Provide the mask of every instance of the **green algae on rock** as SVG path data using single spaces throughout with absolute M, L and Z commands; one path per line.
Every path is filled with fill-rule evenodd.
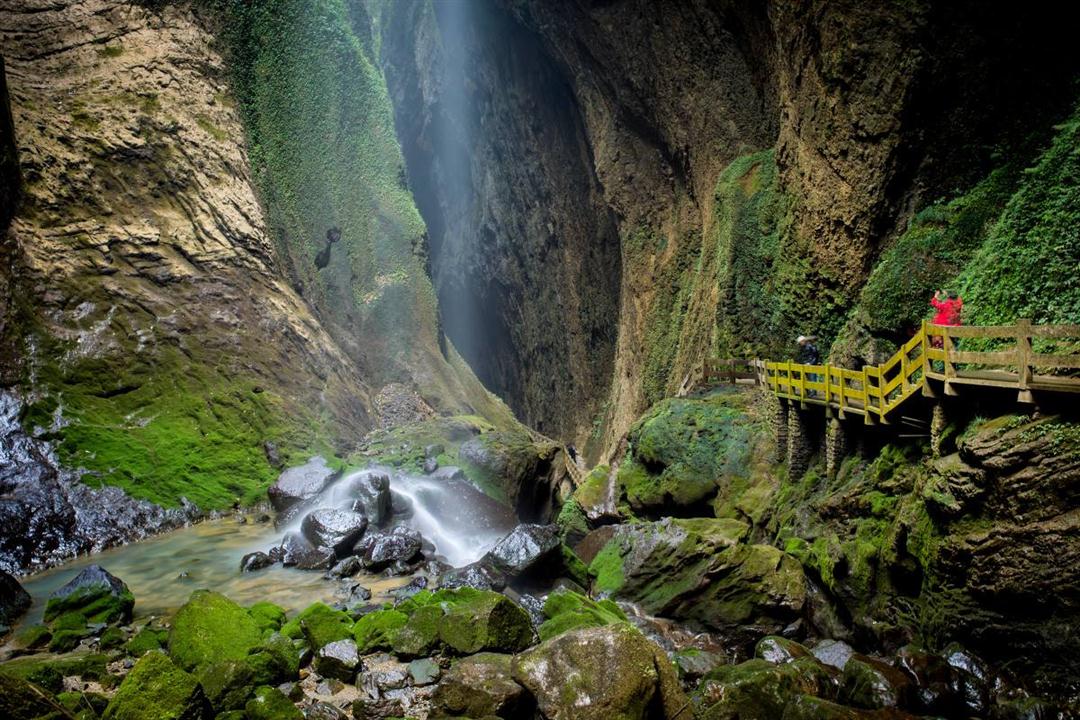
M 253 698 L 246 703 L 244 709 L 246 720 L 303 720 L 304 714 L 277 688 L 264 686 L 257 689 Z
M 627 621 L 626 615 L 615 603 L 608 599 L 594 600 L 569 590 L 559 590 L 549 594 L 543 605 L 543 614 L 546 619 L 539 627 L 538 632 L 541 641 L 545 641 L 570 630 L 581 627 L 596 627 Z
M 511 667 L 512 655 L 483 652 L 454 661 L 440 682 L 432 698 L 432 704 L 436 709 L 453 717 L 481 718 L 486 717 L 517 718 L 530 716 L 535 704 L 533 700 L 521 685 L 513 679 Z
M 353 628 L 353 636 L 361 653 L 367 653 L 377 650 L 391 650 L 397 633 L 408 623 L 409 616 L 397 610 L 389 609 L 383 609 L 366 614 L 357 620 Z
M 460 589 L 456 601 L 448 609 L 439 622 L 439 639 L 451 650 L 460 654 L 472 654 L 483 651 L 504 652 L 519 652 L 533 643 L 534 634 L 529 616 L 522 608 L 505 596 L 491 591 L 480 591 L 464 592 L 468 589 Z
M 262 632 L 248 611 L 219 593 L 207 590 L 196 590 L 185 605 L 179 609 L 173 619 L 168 639 L 168 653 L 181 668 L 192 671 L 211 664 L 229 661 L 242 661 L 262 643 Z
M 176 665 L 163 652 L 153 651 L 143 656 L 126 676 L 103 714 L 103 720 L 199 720 L 212 717 L 212 713 L 202 688 L 196 678 Z
M 12 720 L 41 720 L 45 718 L 52 720 L 70 720 L 73 716 L 46 692 L 26 680 L 0 672 L 0 716 Z

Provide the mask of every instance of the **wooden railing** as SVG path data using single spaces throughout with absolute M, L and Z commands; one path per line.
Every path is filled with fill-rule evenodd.
M 847 413 L 861 414 L 868 423 L 890 421 L 890 414 L 916 392 L 934 397 L 940 382 L 946 395 L 958 395 L 958 387 L 966 385 L 1017 389 L 1019 403 L 1034 403 L 1034 392 L 1080 392 L 1080 376 L 1047 373 L 1043 370 L 1080 370 L 1080 325 L 1033 325 L 1027 320 L 1020 320 L 1013 326 L 938 326 L 924 322 L 918 332 L 884 363 L 855 370 L 828 365 L 808 365 L 791 362 L 744 360 L 713 361 L 706 364 L 704 375 L 707 382 L 735 382 L 738 376 L 756 377 L 757 382 L 768 387 L 779 397 L 836 409 L 842 417 Z M 957 341 L 975 337 L 994 342 L 1010 341 L 1008 347 L 991 351 L 963 350 Z M 1045 344 L 1047 340 L 1059 341 L 1069 352 L 1042 352 L 1035 341 Z
M 741 380 L 748 380 L 757 381 L 758 377 L 757 361 L 748 359 L 707 359 L 704 364 L 702 381 L 707 384 L 714 384 L 727 383 L 734 384 Z

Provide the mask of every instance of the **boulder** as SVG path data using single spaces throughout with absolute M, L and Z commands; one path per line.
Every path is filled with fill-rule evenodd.
M 339 561 L 327 572 L 328 576 L 338 578 L 346 578 L 354 576 L 363 569 L 363 565 L 361 561 L 358 557 L 351 555 Z
M 332 608 L 318 601 L 306 608 L 281 628 L 282 634 L 293 639 L 304 639 L 314 653 L 329 643 L 351 637 L 353 633 L 353 621 L 347 613 Z
M 422 468 L 424 473 L 429 475 L 435 472 L 439 468 L 439 464 L 436 458 L 429 457 L 424 460 Z
M 330 549 L 338 556 L 346 555 L 353 545 L 363 534 L 368 524 L 368 518 L 363 514 L 358 512 L 328 508 L 319 508 L 307 514 L 301 523 L 301 531 L 312 547 Z
M 8 720 L 37 720 L 42 717 L 57 720 L 72 720 L 73 716 L 47 693 L 35 685 L 22 679 L 0 673 L 0 716 Z
M 280 547 L 281 562 L 285 567 L 294 566 L 300 569 L 328 569 L 334 561 L 336 556 L 332 550 L 325 548 L 319 548 L 312 545 L 301 535 L 296 533 L 287 533 L 284 538 Z
M 353 474 L 346 479 L 348 495 L 354 499 L 352 507 L 354 511 L 363 513 L 372 525 L 380 526 L 390 518 L 392 507 L 390 487 L 390 476 L 387 472 L 376 469 L 367 469 Z
M 98 565 L 90 565 L 82 570 L 74 579 L 52 593 L 45 608 L 44 619 L 48 622 L 63 614 L 75 612 L 80 613 L 88 623 L 128 622 L 131 618 L 135 600 L 133 595 L 123 582 Z
M 334 641 L 326 644 L 315 653 L 314 664 L 316 671 L 324 677 L 333 678 L 348 682 L 352 681 L 360 667 L 360 659 L 356 642 L 349 637 L 344 639 Z
M 260 601 L 253 604 L 248 610 L 249 615 L 253 618 L 261 631 L 279 631 L 286 620 L 286 614 L 283 608 L 273 603 L 266 601 Z
M 561 543 L 558 525 L 521 524 L 516 527 L 486 554 L 485 559 L 494 569 L 513 576 L 521 575 L 532 568 L 554 557 L 559 550 Z
M 3 635 L 30 606 L 31 598 L 15 577 L 0 569 L 0 635 Z
M 891 708 L 899 708 L 911 705 L 914 698 L 914 686 L 907 674 L 881 660 L 856 653 L 849 658 L 844 667 L 841 681 L 840 700 L 847 704 L 868 709 Z
M 564 633 L 514 657 L 511 666 L 513 678 L 536 697 L 542 715 L 550 720 L 643 720 L 647 718 L 673 718 L 689 704 L 680 688 L 671 663 L 657 646 L 628 624 L 616 624 L 603 627 L 581 628 Z
M 704 711 L 700 716 L 709 720 L 774 720 L 781 717 L 787 705 L 802 694 L 830 699 L 835 698 L 836 690 L 835 670 L 823 665 L 812 657 L 803 657 L 778 665 L 758 658 L 735 665 L 724 665 L 708 673 L 696 692 L 696 702 Z
M 439 621 L 439 638 L 450 650 L 459 654 L 471 654 L 483 651 L 506 652 L 519 652 L 532 644 L 535 635 L 527 612 L 503 595 L 489 591 L 461 589 L 456 591 L 453 603 Z
M 439 576 L 439 586 L 446 588 L 456 588 L 467 587 L 484 590 L 502 590 L 506 584 L 505 576 L 482 560 L 460 568 L 452 568 L 445 571 Z
M 268 495 L 273 508 L 280 513 L 298 504 L 311 501 L 323 491 L 332 481 L 338 477 L 339 473 L 328 466 L 322 457 L 316 455 L 303 465 L 290 468 L 281 473 L 276 482 L 268 489 Z
M 197 677 L 209 702 L 218 714 L 232 710 L 242 710 L 254 690 L 255 680 L 255 670 L 246 662 L 232 660 L 208 665 L 201 669 Z
M 405 659 L 429 656 L 436 650 L 439 640 L 439 626 L 444 614 L 442 607 L 438 605 L 427 605 L 419 608 L 412 612 L 407 623 L 396 634 L 392 643 L 393 650 L 396 655 Z
M 242 557 L 240 565 L 241 572 L 253 572 L 270 566 L 275 562 L 269 555 L 258 550 L 257 552 L 249 553 Z
M 511 656 L 492 653 L 482 653 L 455 661 L 441 680 L 432 698 L 432 705 L 436 715 L 478 718 L 486 717 L 517 718 L 531 717 L 535 707 L 533 699 L 512 676 Z
M 176 665 L 164 653 L 153 651 L 143 656 L 134 666 L 124 679 L 102 716 L 103 720 L 144 720 L 151 718 L 158 720 L 208 720 L 214 716 L 203 690 L 196 678 Z
M 168 652 L 177 665 L 188 672 L 210 665 L 230 661 L 244 661 L 253 650 L 262 645 L 262 631 L 253 617 L 243 608 L 219 593 L 207 590 L 196 590 L 174 616 L 168 638 Z
M 752 625 L 760 631 L 777 633 L 798 616 L 806 600 L 806 583 L 801 564 L 796 559 L 772 546 L 744 544 L 749 527 L 739 520 L 710 518 L 668 519 L 662 521 L 618 526 L 610 539 L 591 561 L 590 570 L 596 577 L 596 589 L 636 603 L 648 614 L 698 622 L 708 628 L 728 631 Z
M 398 526 L 387 532 L 369 533 L 357 542 L 353 549 L 354 554 L 360 557 L 366 568 L 375 571 L 381 570 L 397 561 L 408 562 L 418 559 L 423 544 L 419 533 L 405 526 Z

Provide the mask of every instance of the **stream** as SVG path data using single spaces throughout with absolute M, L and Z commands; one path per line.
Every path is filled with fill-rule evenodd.
M 71 560 L 65 564 L 21 579 L 22 585 L 33 597 L 33 604 L 17 628 L 41 622 L 48 596 L 91 564 L 100 565 L 126 583 L 136 597 L 135 619 L 169 615 L 185 603 L 192 591 L 203 587 L 215 590 L 245 606 L 264 599 L 279 605 L 290 613 L 318 601 L 334 603 L 339 586 L 320 571 L 300 570 L 278 564 L 254 572 L 242 573 L 239 568 L 242 556 L 278 545 L 285 533 L 299 529 L 301 515 L 290 525 L 276 529 L 272 522 L 254 522 L 255 515 L 237 515 L 203 522 L 137 542 Z M 395 512 L 392 523 L 412 527 L 434 546 L 435 557 L 456 568 L 477 560 L 516 525 L 514 514 L 459 477 L 434 478 L 393 473 L 390 486 Z M 345 508 L 353 501 L 347 492 L 355 473 L 333 483 L 310 503 L 310 508 Z M 390 577 L 362 572 L 352 579 L 372 591 L 374 601 L 385 599 L 391 591 L 409 582 L 410 576 Z

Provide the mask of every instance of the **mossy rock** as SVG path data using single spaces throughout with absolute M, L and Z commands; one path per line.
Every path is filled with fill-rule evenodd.
M 439 622 L 439 639 L 451 650 L 460 654 L 472 654 L 483 651 L 502 652 L 519 652 L 532 644 L 535 635 L 527 612 L 503 595 L 490 591 L 480 591 L 464 592 L 463 588 L 457 592 L 457 602 L 450 607 Z
M 679 685 L 673 667 L 661 649 L 628 624 L 619 623 L 602 627 L 579 628 L 559 635 L 515 656 L 512 661 L 512 677 L 535 696 L 543 717 L 581 720 L 644 720 L 649 717 L 673 717 L 689 704 Z
M 267 632 L 279 631 L 287 620 L 285 611 L 278 605 L 266 601 L 262 601 L 254 604 L 247 610 L 262 631 Z
M 544 641 L 573 629 L 583 627 L 597 627 L 627 621 L 625 614 L 613 601 L 605 599 L 596 601 L 575 592 L 566 590 L 550 593 L 544 604 L 543 613 L 546 619 L 538 629 L 540 640 Z
M 255 671 L 247 662 L 237 661 L 226 661 L 205 666 L 200 671 L 197 677 L 211 705 L 216 713 L 242 709 L 254 691 L 255 679 Z
M 58 658 L 31 656 L 9 660 L 0 666 L 0 672 L 32 683 L 52 693 L 62 692 L 64 677 L 77 676 L 86 680 L 98 681 L 105 688 L 114 687 L 118 681 L 117 677 L 109 673 L 107 668 L 110 658 L 104 654 L 93 653 L 82 655 L 74 655 Z
M 163 648 L 168 638 L 168 632 L 164 630 L 156 630 L 148 627 L 144 627 L 137 632 L 128 642 L 125 648 L 128 653 L 135 657 L 139 657 L 149 651 Z
M 535 704 L 522 686 L 512 678 L 511 655 L 491 653 L 481 653 L 454 661 L 441 680 L 432 698 L 432 703 L 436 718 L 445 715 L 453 717 L 483 718 L 487 717 L 516 718 L 532 717 Z
M 253 649 L 244 662 L 254 670 L 254 680 L 256 684 L 273 684 L 290 681 L 297 678 L 300 667 L 300 653 L 292 641 L 279 633 L 273 633 L 257 647 Z
M 192 671 L 208 665 L 234 660 L 244 660 L 252 650 L 259 647 L 262 642 L 262 633 L 257 623 L 246 610 L 219 593 L 206 590 L 196 590 L 175 615 L 168 638 L 168 651 L 173 660 L 183 669 Z
M 782 716 L 786 706 L 800 695 L 811 695 L 817 697 L 834 698 L 836 685 L 834 675 L 813 657 L 797 659 L 788 663 L 777 665 L 761 659 L 755 659 L 736 665 L 721 666 L 707 674 L 696 693 L 697 704 L 704 710 L 700 717 L 704 720 L 730 720 L 734 718 L 750 720 L 774 720 Z
M 103 720 L 193 720 L 212 717 L 212 711 L 201 687 L 196 678 L 179 667 L 164 653 L 157 651 L 147 653 L 135 665 L 125 678 L 103 714 Z
M 48 648 L 51 652 L 58 653 L 64 653 L 72 651 L 79 646 L 82 640 L 90 635 L 89 630 L 85 628 L 80 630 L 71 630 L 67 629 L 54 632 L 49 643 Z
M 384 609 L 364 615 L 353 625 L 353 636 L 361 654 L 369 653 L 378 650 L 391 650 L 397 633 L 407 624 L 409 617 L 405 613 L 391 609 Z
M 412 658 L 431 656 L 439 644 L 439 626 L 444 614 L 443 608 L 437 604 L 420 607 L 413 611 L 406 624 L 395 633 L 392 643 L 392 648 L 395 654 L 403 658 Z
M 101 694 L 90 692 L 63 692 L 56 695 L 56 700 L 80 720 L 95 720 L 104 712 L 108 705 L 109 698 Z
M 628 436 L 630 452 L 618 471 L 617 482 L 625 499 L 636 514 L 654 517 L 669 514 L 683 515 L 708 509 L 708 503 L 719 491 L 747 484 L 755 470 L 755 451 L 761 429 L 745 410 L 746 399 L 739 393 L 718 393 L 705 398 L 672 398 L 661 401 L 632 426 Z
M 0 672 L 0 716 L 8 720 L 70 720 L 73 716 L 45 690 L 23 679 Z
M 352 636 L 353 622 L 352 618 L 345 612 L 333 609 L 322 603 L 316 603 L 303 610 L 295 619 L 303 637 L 314 653 L 327 644 Z M 290 633 L 295 633 L 294 627 L 290 622 L 289 627 Z
M 272 687 L 260 687 L 255 692 L 255 696 L 245 704 L 245 712 L 247 720 L 303 720 L 304 715 L 280 690 Z
M 103 632 L 99 639 L 99 648 L 103 650 L 113 649 L 124 645 L 126 638 L 125 632 L 116 627 L 110 627 Z
M 38 624 L 27 627 L 18 633 L 14 639 L 14 645 L 21 650 L 26 650 L 39 649 L 47 646 L 52 637 L 50 630 L 44 625 Z
M 71 581 L 56 591 L 47 602 L 44 614 L 44 620 L 49 623 L 63 615 L 70 613 L 78 613 L 83 617 L 83 625 L 90 623 L 130 622 L 135 601 L 134 596 L 123 582 L 96 564 L 84 569 Z

